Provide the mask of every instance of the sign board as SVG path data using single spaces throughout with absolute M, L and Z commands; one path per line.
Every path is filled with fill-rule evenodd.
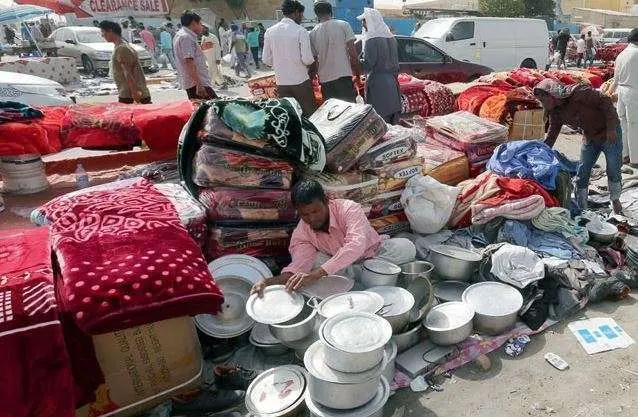
M 159 16 L 168 15 L 170 11 L 167 0 L 83 0 L 79 7 L 88 14 L 95 17 L 128 17 L 126 16 L 142 17 Z

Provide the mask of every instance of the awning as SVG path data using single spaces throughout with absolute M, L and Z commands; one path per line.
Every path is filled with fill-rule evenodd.
M 74 14 L 79 18 L 90 17 L 90 14 L 80 8 L 83 0 L 15 0 L 16 3 L 24 5 L 34 5 L 44 7 L 50 9 L 55 13 L 60 15 L 69 13 Z
M 33 5 L 18 5 L 0 10 L 0 24 L 7 24 L 14 23 L 42 16 L 53 13 L 52 10 L 47 8 Z

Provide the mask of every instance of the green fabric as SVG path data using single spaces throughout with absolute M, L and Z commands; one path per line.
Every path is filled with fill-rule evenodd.
M 585 244 L 590 239 L 586 228 L 578 225 L 571 217 L 569 210 L 561 207 L 553 207 L 551 208 L 547 208 L 538 216 L 532 220 L 532 224 L 538 229 L 543 231 L 559 233 L 570 240 L 574 239 L 574 242 L 580 244 Z
M 234 131 L 240 133 L 249 138 L 260 138 L 264 133 L 264 129 L 266 118 L 266 114 L 264 110 L 255 110 L 254 108 L 238 103 L 230 103 L 224 107 L 221 119 Z
M 259 47 L 259 32 L 255 31 L 247 32 L 246 39 L 249 47 Z

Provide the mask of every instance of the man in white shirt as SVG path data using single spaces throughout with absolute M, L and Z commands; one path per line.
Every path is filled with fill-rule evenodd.
M 352 29 L 346 21 L 333 19 L 333 13 L 331 4 L 324 0 L 315 3 L 314 8 L 315 13 L 320 23 L 314 27 L 310 34 L 312 50 L 315 57 L 319 79 L 320 81 L 324 100 L 335 98 L 355 103 L 356 95 L 352 79 L 353 73 L 359 76 L 360 68 L 358 56 L 354 45 L 355 37 Z
M 615 62 L 614 83 L 618 96 L 617 109 L 622 128 L 623 150 L 623 156 L 629 157 L 629 162 L 633 165 L 638 163 L 638 29 L 633 29 L 630 33 L 628 38 L 629 44 L 625 50 L 619 54 Z
M 285 0 L 282 5 L 282 12 L 285 17 L 278 23 L 266 30 L 264 38 L 264 43 L 262 59 L 263 63 L 273 68 L 275 73 L 278 93 L 280 97 L 294 97 L 302 108 L 304 116 L 309 117 L 317 108 L 308 71 L 308 67 L 314 63 L 309 34 L 300 24 L 305 8 L 298 0 Z
M 585 34 L 581 34 L 580 38 L 576 41 L 577 57 L 578 57 L 577 62 L 577 67 L 581 68 L 581 64 L 585 58 L 586 49 L 586 45 Z

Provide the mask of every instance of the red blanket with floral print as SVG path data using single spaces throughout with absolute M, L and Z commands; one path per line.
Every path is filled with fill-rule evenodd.
M 130 186 L 115 190 L 88 193 L 60 201 L 60 207 L 49 207 L 53 212 L 51 228 L 53 246 L 62 274 L 57 291 L 63 310 L 73 315 L 79 328 L 89 334 L 109 332 L 174 317 L 204 313 L 214 314 L 219 311 L 222 295 L 212 278 L 200 249 L 189 236 L 170 201 L 146 179 Z
M 75 415 L 74 386 L 54 293 L 48 228 L 0 232 L 0 350 L 3 358 L 0 362 L 0 417 L 23 417 L 46 416 L 66 417 Z

